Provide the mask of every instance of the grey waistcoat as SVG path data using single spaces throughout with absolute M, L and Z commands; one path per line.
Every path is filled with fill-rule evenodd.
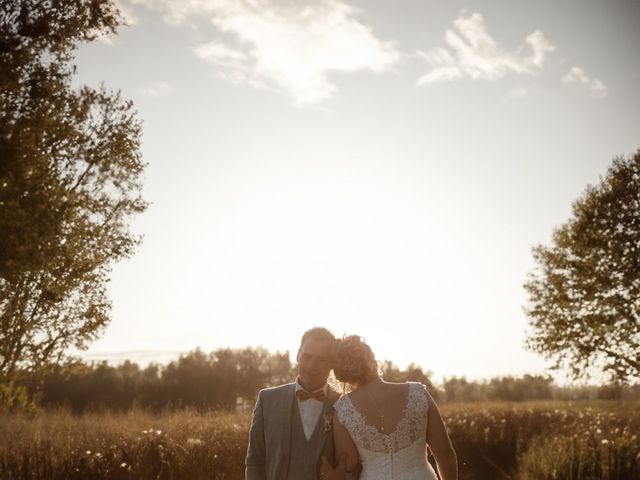
M 291 427 L 291 454 L 289 458 L 288 480 L 317 480 L 318 476 L 318 465 L 313 461 L 308 461 L 315 457 L 320 447 L 319 443 L 321 440 L 320 429 L 323 422 L 322 413 L 311 436 L 308 441 L 305 435 L 298 407 L 298 401 L 294 401 L 294 407 L 292 412 Z

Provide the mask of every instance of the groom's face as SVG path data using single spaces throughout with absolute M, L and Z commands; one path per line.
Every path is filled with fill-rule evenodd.
M 310 391 L 316 390 L 322 388 L 326 383 L 331 367 L 331 358 L 332 342 L 326 341 L 319 341 L 309 337 L 302 345 L 298 353 L 297 359 L 298 367 L 299 381 L 304 388 Z

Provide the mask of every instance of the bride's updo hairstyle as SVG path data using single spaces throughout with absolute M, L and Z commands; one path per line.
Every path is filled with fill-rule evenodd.
M 379 376 L 378 364 L 370 347 L 361 336 L 353 335 L 348 335 L 336 341 L 333 353 L 333 368 L 334 374 L 337 380 L 352 385 L 361 385 L 375 377 Z

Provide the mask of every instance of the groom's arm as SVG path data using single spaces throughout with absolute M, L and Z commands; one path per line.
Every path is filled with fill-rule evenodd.
M 264 434 L 264 420 L 262 396 L 262 392 L 260 392 L 253 412 L 251 425 L 249 435 L 249 441 L 245 463 L 245 480 L 266 480 L 266 456 Z

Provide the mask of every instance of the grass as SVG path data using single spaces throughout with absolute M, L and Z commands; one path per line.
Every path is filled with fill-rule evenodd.
M 96 413 L 74 416 L 62 411 L 37 413 L 32 415 L 0 415 L 0 479 L 242 479 L 248 427 L 251 415 L 239 413 L 181 411 L 155 415 L 142 411 L 134 411 L 126 414 Z M 443 405 L 441 409 L 458 455 L 461 480 L 480 479 L 599 479 L 640 480 L 640 404 L 617 402 L 527 402 L 517 404 L 491 403 Z
M 18 415 L 0 419 L 0 479 L 183 479 L 240 479 L 243 474 L 243 461 L 246 445 L 248 416 L 213 412 L 205 414 L 187 411 L 155 415 L 139 411 L 126 414 L 91 414 L 75 417 L 65 412 L 50 412 L 27 416 Z
M 640 437 L 640 403 L 634 402 L 585 401 L 581 402 L 540 402 L 480 404 L 466 404 L 446 406 L 442 409 L 444 417 L 459 458 L 461 479 L 489 478 L 548 479 L 614 479 L 627 480 L 640 479 Z M 566 466 L 567 462 L 582 465 L 577 476 Z M 568 449 L 559 449 L 560 445 L 573 445 Z

